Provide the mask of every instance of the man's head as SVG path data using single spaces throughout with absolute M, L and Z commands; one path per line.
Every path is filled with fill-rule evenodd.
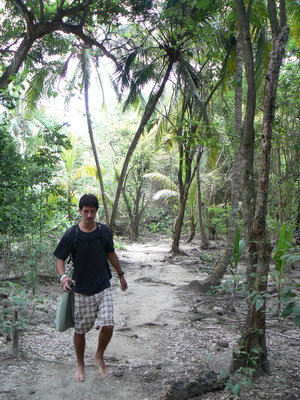
M 92 207 L 98 210 L 99 206 L 98 200 L 96 196 L 92 194 L 85 194 L 80 198 L 79 205 L 79 209 L 82 210 L 84 206 L 88 207 Z
M 79 211 L 82 217 L 82 221 L 83 226 L 87 228 L 96 226 L 95 225 L 95 220 L 97 212 L 99 206 L 97 197 L 92 194 L 88 194 L 90 195 L 84 194 L 81 198 L 79 202 Z

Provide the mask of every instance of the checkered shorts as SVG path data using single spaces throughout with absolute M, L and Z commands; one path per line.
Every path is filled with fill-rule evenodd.
M 97 329 L 103 326 L 109 326 L 114 325 L 114 309 L 113 305 L 112 292 L 110 287 L 101 292 L 91 296 L 75 293 L 75 306 L 74 310 L 75 320 L 75 333 L 80 334 L 84 334 L 91 330 L 94 325 Z

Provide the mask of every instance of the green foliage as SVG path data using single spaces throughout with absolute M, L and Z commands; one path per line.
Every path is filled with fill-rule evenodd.
M 276 268 L 276 272 L 274 276 L 277 282 L 277 290 L 278 310 L 280 314 L 281 293 L 282 289 L 282 282 L 285 270 L 286 265 L 288 265 L 287 261 L 291 262 L 290 254 L 289 253 L 291 249 L 292 245 L 292 239 L 293 227 L 288 231 L 285 223 L 281 228 L 277 242 L 277 245 L 273 252 L 273 258 Z
M 224 236 L 226 233 L 229 225 L 230 207 L 229 205 L 219 204 L 219 205 L 208 206 L 209 225 L 209 229 L 212 235 L 217 237 Z
M 273 254 L 273 259 L 275 263 L 277 271 L 281 272 L 281 277 L 282 277 L 286 263 L 287 257 L 285 257 L 286 254 L 291 247 L 291 243 L 293 230 L 293 226 L 290 230 L 287 230 L 287 227 L 285 223 L 281 228 L 280 230 L 279 237 L 277 241 L 277 246 L 274 251 Z
M 2 291 L 9 297 L 3 300 L 3 305 L 2 312 L 2 316 L 0 313 L 0 331 L 5 335 L 10 334 L 14 330 L 23 330 L 26 326 L 26 321 L 24 317 L 24 312 L 27 306 L 30 301 L 26 292 L 20 284 L 10 281 L 6 281 L 3 286 Z M 18 321 L 14 322 L 12 317 L 14 310 L 18 310 Z
M 300 327 L 300 299 L 298 295 L 292 289 L 288 288 L 281 291 L 281 295 L 280 300 L 283 305 L 284 303 L 284 308 L 281 313 L 281 317 L 285 318 L 288 316 L 293 315 L 295 325 Z M 288 265 L 293 264 L 291 263 L 299 262 L 300 256 L 299 248 L 296 247 L 290 250 L 287 254 L 283 254 L 281 257 L 286 263 Z M 300 288 L 300 286 L 298 283 L 297 287 Z
M 255 370 L 254 368 L 245 367 L 241 367 L 235 372 L 231 378 L 227 380 L 226 384 L 225 389 L 230 390 L 235 397 L 236 398 L 240 398 L 241 390 L 246 387 L 248 387 L 252 385 L 253 377 Z M 252 353 L 250 358 L 253 365 L 258 364 L 256 363 L 257 357 L 257 353 L 258 349 L 252 349 Z M 244 352 L 248 357 L 249 355 Z
M 251 300 L 251 305 L 255 306 L 256 310 L 258 311 L 264 307 L 266 303 L 266 299 L 271 296 L 266 292 L 258 292 L 257 290 L 253 290 L 248 296 L 247 299 L 250 300 Z
M 237 227 L 236 232 L 236 237 L 235 241 L 233 254 L 235 269 L 235 276 L 237 273 L 237 269 L 239 260 L 243 252 L 245 245 L 245 240 L 243 239 L 240 240 L 239 229 L 239 227 Z
M 298 301 L 291 301 L 287 304 L 286 305 L 281 314 L 281 317 L 286 317 L 292 315 L 294 316 L 294 321 L 295 325 L 299 327 L 300 325 L 300 303 L 298 298 Z

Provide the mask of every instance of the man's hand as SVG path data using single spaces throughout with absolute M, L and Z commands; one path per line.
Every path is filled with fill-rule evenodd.
M 125 292 L 127 290 L 128 286 L 125 278 L 123 274 L 120 278 L 120 280 L 121 290 Z
M 73 290 L 72 289 L 69 285 L 70 282 L 72 282 L 74 286 L 75 285 L 75 281 L 71 279 L 68 277 L 64 277 L 62 281 L 62 290 L 63 288 L 64 292 L 69 293 Z

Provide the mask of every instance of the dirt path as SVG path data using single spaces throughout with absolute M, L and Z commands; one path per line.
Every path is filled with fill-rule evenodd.
M 125 250 L 118 252 L 126 273 L 129 288 L 126 293 L 121 293 L 116 277 L 112 281 L 115 303 L 115 333 L 106 353 L 106 358 L 110 371 L 108 378 L 101 378 L 93 360 L 98 334 L 94 329 L 87 335 L 86 358 L 86 380 L 82 383 L 75 383 L 72 378 L 76 365 L 72 341 L 73 332 L 57 333 L 53 325 L 60 292 L 55 281 L 44 282 L 39 288 L 40 294 L 46 297 L 46 301 L 27 311 L 28 327 L 20 341 L 23 357 L 14 356 L 7 345 L 1 344 L 0 359 L 0 400 L 58 400 L 69 398 L 94 400 L 99 399 L 114 400 L 125 399 L 136 400 L 159 399 L 171 383 L 179 379 L 186 379 L 211 370 L 218 372 L 227 370 L 230 362 L 233 346 L 243 317 L 238 311 L 238 306 L 227 299 L 218 301 L 216 297 L 202 297 L 185 288 L 194 278 L 200 279 L 198 264 L 192 250 L 197 245 L 186 246 L 186 250 L 191 252 L 189 257 L 179 257 L 168 260 L 170 244 L 166 239 L 159 243 L 133 244 L 127 245 Z M 291 389 L 285 382 L 284 370 L 296 377 L 293 381 L 293 393 L 300 394 L 300 389 L 297 385 L 297 357 L 295 353 L 300 347 L 287 347 L 292 353 L 288 361 L 285 357 L 279 361 L 279 368 L 273 373 L 281 375 L 276 379 L 271 379 L 267 391 L 272 384 L 272 396 L 267 399 L 279 399 Z M 205 394 L 196 398 L 207 399 L 232 399 L 230 392 L 225 391 Z M 245 399 L 261 398 L 252 396 L 250 389 L 244 395 Z M 285 345 L 279 336 L 278 352 Z M 265 394 L 259 390 L 261 382 L 257 381 L 257 393 Z M 291 328 L 289 334 L 297 334 Z M 251 389 L 255 395 L 255 384 Z

